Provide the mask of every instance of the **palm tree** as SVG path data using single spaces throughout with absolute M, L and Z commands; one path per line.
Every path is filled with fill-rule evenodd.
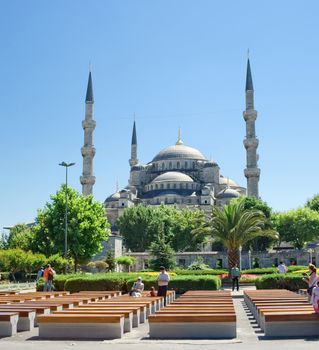
M 198 228 L 194 234 L 205 232 L 210 235 L 216 240 L 222 242 L 228 252 L 228 266 L 230 270 L 236 263 L 239 267 L 239 248 L 258 236 L 276 237 L 276 232 L 271 229 L 264 230 L 267 219 L 262 211 L 251 209 L 244 209 L 244 200 L 236 200 L 220 208 L 215 206 L 212 207 L 212 218 L 206 227 Z

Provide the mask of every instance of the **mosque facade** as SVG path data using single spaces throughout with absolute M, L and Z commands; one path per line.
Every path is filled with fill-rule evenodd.
M 247 194 L 258 198 L 258 185 L 260 170 L 257 165 L 258 156 L 257 154 L 258 140 L 255 135 L 255 122 L 258 114 L 254 109 L 254 93 L 249 59 L 248 58 L 246 81 L 246 108 L 243 114 L 246 125 L 246 137 L 243 144 L 246 149 L 246 166 L 244 173 L 247 179 L 247 190 L 232 180 L 223 176 L 217 163 L 207 159 L 201 151 L 184 143 L 181 138 L 180 131 L 176 143 L 163 149 L 147 164 L 139 164 L 137 153 L 138 144 L 137 139 L 137 130 L 135 120 L 133 126 L 131 145 L 130 170 L 129 182 L 126 187 L 108 196 L 104 203 L 113 234 L 118 234 L 115 222 L 125 209 L 139 204 L 146 205 L 174 205 L 180 208 L 199 208 L 208 214 L 212 205 L 220 206 L 227 204 L 230 200 Z M 83 164 L 83 172 L 81 179 L 83 196 L 91 193 L 95 181 L 93 174 L 93 158 L 95 154 L 95 149 L 93 145 L 93 131 L 95 127 L 95 122 L 93 118 L 93 90 L 91 73 L 90 71 L 86 99 L 86 112 L 85 119 L 82 123 L 84 131 L 84 144 L 82 148 Z

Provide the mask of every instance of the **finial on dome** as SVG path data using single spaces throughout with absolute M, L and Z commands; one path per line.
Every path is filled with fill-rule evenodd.
M 119 192 L 119 184 L 117 180 L 116 183 L 116 193 Z
M 181 130 L 182 129 L 178 128 L 178 141 L 177 139 L 176 145 L 182 145 L 183 143 L 181 139 Z

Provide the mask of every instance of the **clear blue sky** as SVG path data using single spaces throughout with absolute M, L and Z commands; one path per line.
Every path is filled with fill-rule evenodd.
M 200 149 L 205 155 L 217 161 L 223 174 L 246 186 L 243 170 L 245 166 L 245 151 L 243 145 L 245 130 L 243 118 L 247 48 L 250 48 L 255 94 L 255 106 L 258 111 L 256 127 L 260 145 L 259 149 L 261 174 L 260 191 L 261 197 L 276 210 L 286 210 L 300 206 L 310 197 L 318 192 L 319 115 L 318 111 L 319 81 L 318 19 L 319 1 L 238 1 L 188 0 L 138 1 L 131 0 L 23 1 L 2 1 L 0 14 L 1 68 L 0 101 L 1 127 L 0 227 L 33 220 L 37 212 L 65 180 L 64 169 L 57 165 L 62 161 L 77 163 L 70 169 L 69 184 L 81 191 L 79 180 L 82 170 L 82 158 L 80 152 L 83 141 L 84 100 L 90 60 L 93 66 L 96 129 L 93 140 L 97 151 L 94 161 L 95 182 L 94 193 L 96 199 L 102 201 L 115 190 L 116 180 L 122 188 L 128 183 L 130 144 L 134 111 L 136 114 L 139 158 L 142 164 L 148 162 L 163 148 L 174 143 L 180 125 L 184 143 Z

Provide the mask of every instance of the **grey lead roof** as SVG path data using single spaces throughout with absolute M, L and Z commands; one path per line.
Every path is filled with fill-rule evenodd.
M 251 74 L 250 61 L 248 57 L 247 66 L 246 83 L 246 89 L 244 90 L 248 91 L 248 90 L 252 91 L 254 90 L 253 87 L 252 75 Z
M 132 140 L 131 144 L 133 145 L 137 145 L 137 141 L 136 130 L 136 125 L 135 120 L 133 126 Z
M 93 94 L 93 90 L 92 79 L 91 72 L 90 70 L 89 75 L 87 89 L 85 102 L 89 102 L 93 103 L 94 101 Z

